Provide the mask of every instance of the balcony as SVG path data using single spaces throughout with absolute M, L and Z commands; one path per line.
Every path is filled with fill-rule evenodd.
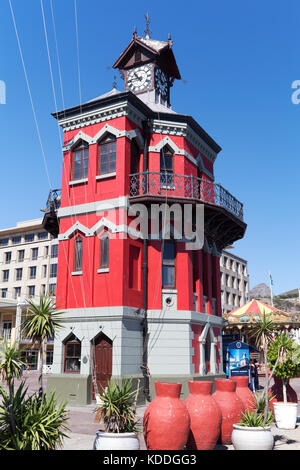
M 59 230 L 59 225 L 57 217 L 57 210 L 59 209 L 61 202 L 61 189 L 56 189 L 50 191 L 46 205 L 46 208 L 41 210 L 46 213 L 45 214 L 43 219 L 42 224 L 45 230 L 49 233 L 55 238 L 58 236 Z
M 211 205 L 218 206 L 229 212 L 243 222 L 243 204 L 240 202 L 225 189 L 221 185 L 193 176 L 179 175 L 170 173 L 149 172 L 130 174 L 130 197 L 139 197 L 152 196 L 166 199 L 166 198 L 189 199 L 201 201 Z
M 209 243 L 214 243 L 219 252 L 243 237 L 246 230 L 246 225 L 244 221 L 243 204 L 220 185 L 194 176 L 178 175 L 167 171 L 163 173 L 157 172 L 147 172 L 132 174 L 130 175 L 130 203 L 140 202 L 148 205 L 152 202 L 159 203 L 190 203 L 203 202 L 205 207 L 204 224 L 205 236 Z

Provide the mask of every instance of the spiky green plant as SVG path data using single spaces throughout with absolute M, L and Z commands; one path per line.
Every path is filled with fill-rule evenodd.
M 274 419 L 273 414 L 271 410 L 268 411 L 268 413 L 266 421 L 264 419 L 264 415 L 263 413 L 259 413 L 255 411 L 246 410 L 246 412 L 242 413 L 242 417 L 239 423 L 237 423 L 241 426 L 250 427 L 263 427 L 268 426 L 272 423 Z
M 0 343 L 0 380 L 4 382 L 9 386 L 15 378 L 20 378 L 25 363 L 22 361 L 21 356 L 22 351 L 18 349 L 18 345 L 16 343 L 10 344 L 5 340 L 4 343 Z
M 27 389 L 22 381 L 15 393 L 12 385 L 12 394 L 11 396 L 0 386 L 0 394 L 2 403 L 0 407 L 0 450 L 54 450 L 62 446 L 63 440 L 67 435 L 68 428 L 66 427 L 67 417 L 66 404 L 58 405 L 53 391 L 49 397 L 43 392 L 41 396 L 34 394 L 27 397 Z M 13 427 L 11 421 L 11 414 L 13 414 L 15 423 Z
M 132 389 L 132 379 L 123 379 L 121 385 L 114 381 L 108 382 L 106 389 L 102 387 L 102 393 L 100 397 L 102 402 L 97 411 L 95 419 L 95 422 L 103 421 L 106 432 L 116 433 L 135 432 L 137 431 L 136 425 L 137 423 L 135 412 L 133 408 L 134 404 L 134 399 L 136 395 L 137 391 Z
M 61 316 L 65 313 L 61 311 L 57 311 L 55 301 L 48 295 L 40 297 L 39 304 L 36 304 L 32 299 L 28 299 L 27 301 L 29 305 L 24 321 L 21 326 L 23 335 L 27 338 L 37 342 L 39 346 L 39 371 L 40 395 L 43 391 L 43 371 L 44 355 L 45 341 L 54 338 L 57 329 L 64 327 L 60 322 Z
M 268 362 L 267 358 L 268 354 L 268 349 L 270 344 L 273 340 L 275 331 L 276 331 L 276 326 L 269 314 L 268 316 L 264 310 L 263 312 L 262 318 L 256 320 L 252 331 L 250 335 L 255 338 L 256 345 L 259 349 L 263 351 L 264 358 L 265 372 L 265 377 L 266 381 L 263 393 L 264 401 L 265 405 L 264 410 L 264 424 L 266 424 L 268 418 L 269 410 L 268 394 L 270 379 L 268 369 Z

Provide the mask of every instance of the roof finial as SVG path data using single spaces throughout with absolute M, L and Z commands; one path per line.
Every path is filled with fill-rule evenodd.
M 145 16 L 146 24 L 146 28 L 144 32 L 145 36 L 145 39 L 150 39 L 151 32 L 150 29 L 150 17 L 148 11 Z
M 116 75 L 114 75 L 113 88 L 113 89 L 117 89 L 117 84 L 116 79 L 117 79 Z
M 171 33 L 169 33 L 168 36 L 168 44 L 170 48 L 172 47 L 173 43 L 172 39 L 171 38 Z
M 134 26 L 133 37 L 134 38 L 136 38 L 137 34 L 137 30 L 136 26 Z

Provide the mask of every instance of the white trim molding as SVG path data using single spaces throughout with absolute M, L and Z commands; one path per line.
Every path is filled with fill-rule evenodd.
M 71 238 L 73 234 L 79 231 L 87 237 L 91 237 L 96 235 L 103 231 L 105 227 L 112 233 L 127 233 L 132 236 L 136 239 L 143 238 L 142 233 L 126 225 L 117 225 L 110 221 L 103 216 L 92 228 L 89 228 L 77 221 L 63 234 L 59 234 L 58 239 L 59 241 L 63 241 L 67 240 Z
M 73 149 L 76 145 L 78 141 L 82 140 L 90 145 L 94 144 L 98 144 L 101 139 L 107 134 L 113 134 L 117 139 L 122 137 L 126 137 L 131 140 L 135 139 L 141 149 L 144 145 L 144 140 L 138 128 L 130 131 L 124 130 L 120 130 L 106 123 L 101 130 L 93 137 L 90 136 L 80 130 L 73 138 L 70 142 L 63 146 L 62 151 L 69 151 Z

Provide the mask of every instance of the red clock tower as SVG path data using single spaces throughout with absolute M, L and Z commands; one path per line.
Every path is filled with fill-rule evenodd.
M 44 226 L 59 239 L 57 290 L 57 303 L 65 313 L 64 326 L 55 340 L 53 369 L 48 381 L 48 388 L 55 387 L 68 402 L 89 403 L 95 393 L 111 379 L 119 380 L 126 376 L 140 381 L 141 401 L 153 397 L 155 380 L 181 381 L 186 394 L 188 379 L 200 380 L 223 375 L 222 354 L 222 325 L 219 257 L 223 248 L 243 237 L 246 227 L 243 218 L 243 205 L 225 189 L 214 181 L 214 163 L 221 148 L 191 116 L 176 113 L 171 107 L 170 91 L 175 80 L 181 78 L 173 52 L 171 37 L 165 42 L 139 36 L 134 32 L 132 40 L 116 61 L 113 68 L 119 69 L 124 80 L 124 91 L 113 90 L 81 105 L 53 114 L 64 131 L 64 157 L 60 207 L 50 195 Z M 174 229 L 169 238 L 164 238 L 160 221 L 158 236 L 144 234 L 140 224 L 135 224 L 130 209 L 140 207 L 146 217 L 146 227 L 155 220 L 152 210 L 154 205 L 162 213 L 173 204 L 183 212 L 187 203 L 192 209 L 191 221 L 195 222 L 196 206 L 204 208 L 204 242 L 201 249 L 189 250 L 185 236 L 174 237 Z

